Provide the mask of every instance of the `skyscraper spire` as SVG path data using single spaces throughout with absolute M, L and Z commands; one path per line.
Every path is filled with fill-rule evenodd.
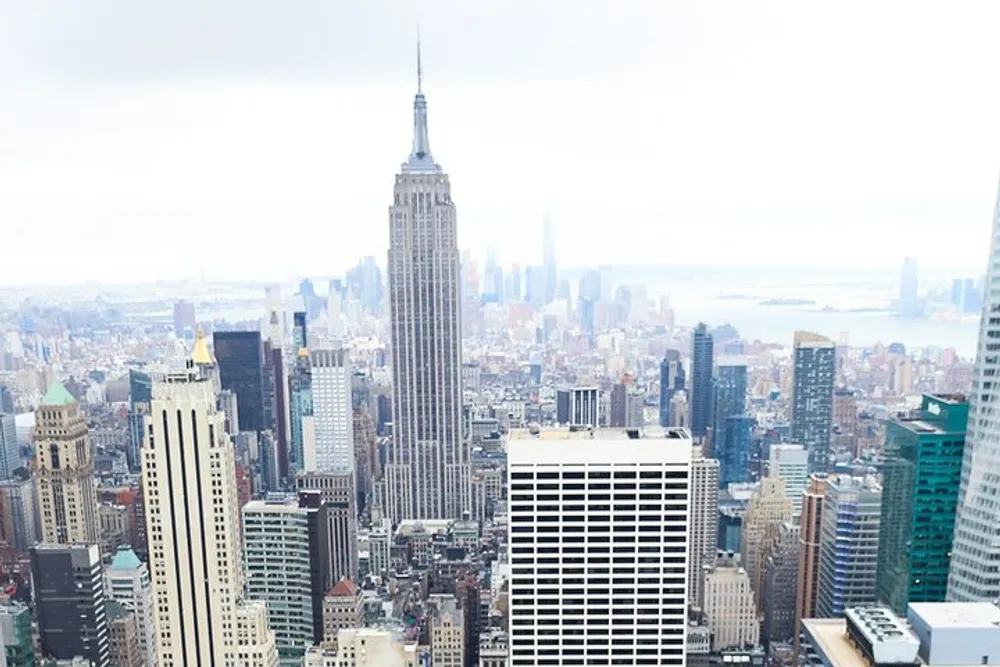
M 421 45 L 419 28 L 418 26 L 417 33 L 417 68 L 418 90 L 418 94 L 422 94 L 422 74 L 421 51 Z
M 420 35 L 418 30 L 417 43 L 417 78 L 418 88 L 414 102 L 414 133 L 411 153 L 407 161 L 402 166 L 403 173 L 438 173 L 442 170 L 434 161 L 430 150 L 427 117 L 427 107 L 426 100 L 422 91 L 422 67 Z

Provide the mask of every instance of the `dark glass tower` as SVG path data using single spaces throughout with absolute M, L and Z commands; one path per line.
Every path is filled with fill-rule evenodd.
M 231 332 L 214 332 L 213 337 L 214 353 L 219 370 L 222 388 L 233 391 L 237 397 L 239 430 L 257 432 L 268 428 L 264 399 L 264 365 L 262 341 L 260 331 L 233 331 Z
M 879 601 L 902 615 L 910 602 L 942 602 L 946 599 L 948 576 L 966 440 L 969 406 L 964 396 L 950 395 L 924 395 L 919 413 L 906 418 L 894 418 L 886 422 L 885 462 L 883 470 L 882 519 L 880 527 L 876 585 Z
M 106 615 L 102 568 L 98 545 L 67 545 L 41 544 L 31 550 L 31 570 L 40 640 L 44 652 L 60 660 L 70 660 L 77 656 L 83 657 L 96 667 L 109 667 L 111 663 L 109 637 Z
M 660 365 L 659 421 L 660 425 L 665 427 L 670 425 L 670 402 L 676 392 L 684 390 L 686 378 L 679 350 L 668 349 Z
M 699 323 L 692 335 L 691 384 L 691 400 L 690 404 L 691 416 L 691 432 L 694 437 L 700 437 L 705 435 L 711 422 L 713 399 L 713 383 L 712 379 L 713 359 L 713 339 L 704 323 Z
M 747 369 L 745 357 L 737 356 L 719 357 L 716 365 L 713 386 L 714 393 L 713 410 L 713 450 L 718 459 L 720 451 L 720 446 L 728 443 L 727 436 L 728 418 L 745 415 L 747 384 Z

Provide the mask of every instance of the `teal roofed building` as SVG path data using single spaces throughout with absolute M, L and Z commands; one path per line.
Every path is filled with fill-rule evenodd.
M 897 614 L 904 615 L 910 602 L 943 602 L 946 598 L 950 559 L 965 449 L 969 404 L 963 395 L 927 395 L 923 396 L 921 408 L 914 415 L 887 420 L 884 456 L 882 510 L 877 568 L 877 594 L 879 601 L 888 606 Z
M 60 381 L 56 380 L 50 387 L 42 400 L 41 406 L 59 406 L 66 405 L 77 402 L 77 400 Z
M 155 665 L 155 639 L 150 578 L 147 566 L 127 544 L 119 547 L 105 571 L 106 588 L 109 599 L 118 602 L 134 612 L 140 653 L 143 657 L 143 665 Z

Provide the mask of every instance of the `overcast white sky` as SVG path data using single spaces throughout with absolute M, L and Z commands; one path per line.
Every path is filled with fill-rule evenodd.
M 551 212 L 562 266 L 639 262 L 896 266 L 910 253 L 925 265 L 983 270 L 1000 164 L 1000 2 L 662 2 L 631 0 L 424 0 L 419 7 L 432 152 L 451 176 L 459 215 L 460 245 L 479 253 L 496 244 L 504 261 L 540 262 L 541 219 Z M 155 3 L 102 0 L 1 0 L 0 22 L 0 284 L 192 278 L 270 278 L 339 273 L 366 253 L 384 263 L 393 175 L 410 150 L 417 3 L 385 0 L 177 0 Z

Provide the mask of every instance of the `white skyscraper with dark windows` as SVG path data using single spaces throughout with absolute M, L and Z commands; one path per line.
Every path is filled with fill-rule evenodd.
M 1000 193 L 998 193 L 990 242 L 990 252 L 972 390 L 969 399 L 969 414 L 948 584 L 947 599 L 955 601 L 994 600 L 1000 597 L 1000 538 L 996 532 L 1000 521 L 1000 442 Z
M 511 432 L 508 450 L 511 640 L 511 666 L 614 664 L 645 665 L 685 665 L 689 511 L 692 444 L 686 429 L 673 429 L 657 434 L 611 429 L 584 430 L 561 428 L 549 430 Z
M 394 521 L 409 518 L 460 518 L 464 510 L 471 510 L 469 451 L 461 433 L 461 368 L 460 257 L 457 245 L 455 207 L 451 198 L 449 178 L 432 157 L 429 145 L 426 102 L 422 89 L 419 47 L 418 43 L 418 89 L 414 103 L 414 134 L 411 154 L 395 178 L 394 196 L 390 211 L 390 248 L 388 254 L 388 275 L 392 346 L 393 394 L 393 439 L 385 474 L 384 508 Z
M 311 391 L 314 431 L 314 438 L 304 443 L 304 447 L 315 446 L 315 455 L 305 452 L 305 461 L 315 461 L 315 468 L 303 467 L 305 472 L 331 472 L 346 473 L 355 471 L 355 457 L 351 390 L 352 370 L 348 353 L 344 348 L 311 350 L 310 354 L 311 372 Z

